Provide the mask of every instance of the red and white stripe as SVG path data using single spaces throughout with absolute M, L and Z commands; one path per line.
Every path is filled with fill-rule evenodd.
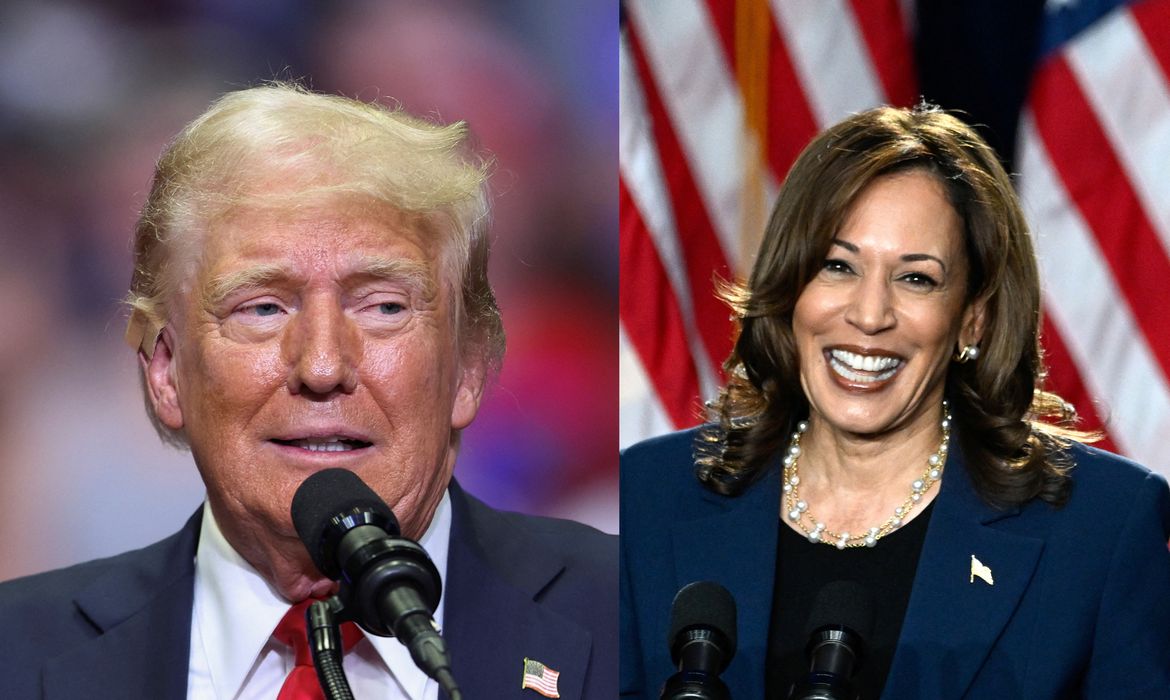
M 533 662 L 534 669 L 529 671 L 529 662 L 526 661 L 525 670 L 522 679 L 522 690 L 531 688 L 547 698 L 560 698 L 558 686 L 559 673 L 538 662 Z
M 916 98 L 905 18 L 898 0 L 773 0 L 765 11 L 771 22 L 767 30 L 767 134 L 761 139 L 745 126 L 746 105 L 736 75 L 736 0 L 632 0 L 625 4 L 627 20 L 620 47 L 621 332 L 621 445 L 699 422 L 701 401 L 714 395 L 720 380 L 719 365 L 731 349 L 730 311 L 715 297 L 714 277 L 730 279 L 747 271 L 760 227 L 745 226 L 744 194 L 752 167 L 759 167 L 763 200 L 769 203 L 798 153 L 818 131 L 855 111 L 886 103 L 908 105 Z
M 1104 425 L 1109 437 L 1107 445 L 1167 475 L 1170 468 L 1170 306 L 1170 178 L 1165 177 L 1170 159 L 1170 48 L 1170 2 L 1159 0 L 1117 10 L 1072 40 L 1065 50 L 1049 57 L 1038 67 L 1021 131 L 1019 155 L 1020 191 L 1034 232 L 1046 289 L 1047 337 L 1054 387 L 1077 405 L 1090 424 Z M 1062 345 L 1065 355 L 1050 351 Z

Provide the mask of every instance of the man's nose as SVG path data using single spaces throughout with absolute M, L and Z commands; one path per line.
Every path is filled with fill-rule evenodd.
M 845 314 L 846 321 L 868 335 L 874 335 L 890 328 L 896 323 L 896 317 L 894 309 L 893 290 L 887 280 L 871 276 L 862 278 L 851 291 L 851 296 Z
M 314 299 L 308 301 L 286 328 L 282 349 L 289 367 L 288 388 L 292 394 L 310 394 L 323 397 L 336 393 L 353 393 L 357 383 L 357 368 L 361 353 L 361 338 L 359 329 L 334 300 Z

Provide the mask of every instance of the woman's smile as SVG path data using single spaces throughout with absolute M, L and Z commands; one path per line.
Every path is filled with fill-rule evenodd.
M 810 421 L 837 432 L 859 435 L 880 435 L 915 422 L 921 429 L 934 423 L 943 394 L 946 371 L 960 340 L 977 338 L 977 307 L 966 302 L 967 268 L 963 246 L 963 224 L 936 177 L 920 169 L 880 176 L 863 189 L 849 208 L 818 274 L 805 286 L 794 308 L 793 333 L 799 350 L 802 386 L 810 404 Z
M 829 370 L 836 381 L 845 388 L 852 390 L 875 391 L 884 388 L 899 372 L 905 365 L 905 360 L 892 354 L 857 352 L 841 348 L 829 348 L 824 353 Z

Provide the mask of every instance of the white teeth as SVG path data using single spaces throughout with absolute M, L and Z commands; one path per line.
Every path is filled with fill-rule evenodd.
M 902 361 L 895 357 L 876 355 L 862 355 L 839 349 L 830 350 L 830 366 L 840 375 L 853 382 L 869 383 L 883 381 L 893 376 L 902 365 Z
M 354 449 L 353 445 L 347 442 L 343 442 L 341 438 L 337 437 L 331 437 L 327 438 L 313 438 L 291 441 L 292 445 L 311 451 L 322 452 L 336 452 L 349 451 Z

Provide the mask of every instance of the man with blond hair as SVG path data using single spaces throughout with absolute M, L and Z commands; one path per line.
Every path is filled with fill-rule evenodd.
M 487 163 L 468 148 L 464 124 L 437 125 L 391 109 L 274 83 L 224 95 L 182 132 L 162 156 L 135 234 L 127 339 L 138 355 L 149 416 L 164 441 L 189 449 L 208 491 L 205 503 L 178 534 L 142 550 L 0 585 L 5 673 L 0 676 L 0 697 L 285 698 L 297 654 L 274 633 L 300 602 L 333 594 L 337 584 L 319 573 L 293 528 L 289 505 L 300 483 L 319 470 L 338 467 L 355 472 L 393 509 L 405 537 L 419 541 L 443 576 L 444 592 L 435 616 L 450 649 L 453 673 L 468 698 L 532 697 L 534 692 L 566 698 L 616 697 L 616 539 L 575 523 L 495 511 L 461 490 L 452 478 L 462 430 L 471 423 L 505 346 L 502 326 L 488 277 Z M 355 697 L 436 699 L 441 694 L 396 640 L 371 635 L 359 638 L 343 660 Z

